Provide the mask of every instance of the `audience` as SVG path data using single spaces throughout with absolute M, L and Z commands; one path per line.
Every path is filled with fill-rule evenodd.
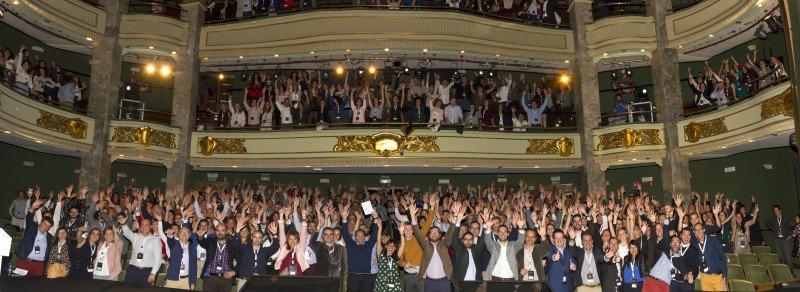
M 292 185 L 235 184 L 220 190 L 212 186 L 170 196 L 157 190 L 151 195 L 149 188 L 116 190 L 111 187 L 92 194 L 84 187 L 74 194 L 71 185 L 57 195 L 42 196 L 38 188 L 28 194 L 20 193 L 27 208 L 25 233 L 16 250 L 17 268 L 28 270 L 28 276 L 83 278 L 120 280 L 123 241 L 127 240 L 132 250 L 124 281 L 139 285 L 154 285 L 158 271 L 166 273 L 166 288 L 192 289 L 202 277 L 205 291 L 230 291 L 236 280 L 240 289 L 250 277 L 261 275 L 346 277 L 348 291 L 431 291 L 476 290 L 469 282 L 544 281 L 555 291 L 596 288 L 635 290 L 660 283 L 691 291 L 695 279 L 702 278 L 703 291 L 725 291 L 727 270 L 725 253 L 745 253 L 753 243 L 746 228 L 755 223 L 760 209 L 752 197 L 751 219 L 744 221 L 745 206 L 721 193 L 709 198 L 708 194 L 676 195 L 663 204 L 636 185 L 630 192 L 621 186 L 617 191 L 585 194 L 572 189 L 530 187 L 522 180 L 516 187 L 488 185 L 440 186 L 419 192 L 410 192 L 408 187 L 355 192 L 341 186 L 324 189 Z M 791 241 L 800 228 L 799 220 L 784 216 L 777 204 L 766 225 L 775 234 L 775 249 L 783 263 L 792 265 Z M 97 218 L 103 227 L 90 229 L 89 219 L 78 224 L 76 241 L 69 234 L 75 218 Z M 673 261 L 666 280 L 660 278 L 664 257 Z M 78 210 L 53 223 L 53 216 L 61 216 L 60 208 Z
M 10 48 L 4 48 L 0 54 L 0 63 L 4 65 L 0 72 L 0 82 L 4 82 L 20 93 L 60 107 L 67 110 L 75 110 L 77 102 L 82 99 L 82 93 L 87 87 L 77 75 L 67 75 L 56 62 L 50 62 L 50 68 L 45 60 L 39 59 L 36 55 L 36 67 L 31 60 L 28 48 L 22 44 L 15 56 Z

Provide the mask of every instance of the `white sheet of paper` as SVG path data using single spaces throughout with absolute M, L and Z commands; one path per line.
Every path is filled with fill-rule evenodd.
M 363 211 L 365 216 L 371 215 L 373 212 L 373 207 L 372 209 L 371 201 L 366 201 L 361 203 Z

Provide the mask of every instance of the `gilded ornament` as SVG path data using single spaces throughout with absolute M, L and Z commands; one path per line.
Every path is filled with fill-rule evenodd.
M 245 140 L 243 139 L 215 138 L 208 136 L 199 138 L 198 143 L 199 152 L 203 155 L 208 156 L 215 154 L 243 154 L 247 153 L 247 149 L 244 145 Z
M 651 145 L 660 145 L 664 143 L 660 138 L 660 129 L 650 129 L 636 130 L 627 128 L 621 131 L 603 134 L 598 136 L 599 142 L 596 149 L 599 151 L 618 148 L 630 149 L 636 146 Z
M 36 120 L 36 125 L 43 128 L 68 135 L 74 139 L 83 139 L 86 137 L 87 123 L 79 118 L 69 118 L 41 110 L 40 111 L 40 117 Z
M 139 144 L 145 147 L 153 146 L 157 146 L 170 149 L 176 149 L 175 134 L 164 131 L 154 129 L 147 126 L 141 127 L 114 127 L 114 134 L 111 139 L 111 142 L 137 144 Z
M 727 127 L 725 124 L 724 117 L 714 119 L 710 120 L 701 122 L 692 122 L 685 126 L 684 125 L 684 130 L 686 137 L 686 141 L 693 143 L 697 142 L 701 139 L 717 135 L 724 133 L 728 131 Z
M 417 152 L 438 152 L 439 148 L 436 142 L 436 137 L 428 136 L 424 137 L 412 136 L 404 136 L 393 133 L 384 132 L 369 136 L 343 136 L 337 137 L 337 143 L 333 148 L 333 152 L 371 152 L 386 157 L 393 155 L 398 154 L 402 151 Z
M 541 155 L 553 155 L 557 154 L 563 157 L 567 157 L 574 153 L 574 143 L 573 139 L 565 137 L 557 139 L 534 139 L 528 140 L 529 146 L 526 150 L 526 154 Z
M 780 94 L 765 100 L 760 103 L 761 109 L 761 113 L 760 113 L 762 121 L 779 115 L 792 116 L 794 108 L 794 100 L 791 94 L 791 89 L 787 89 L 782 93 Z

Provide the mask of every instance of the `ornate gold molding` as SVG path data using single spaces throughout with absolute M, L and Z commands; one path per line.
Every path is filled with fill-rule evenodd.
M 557 154 L 563 157 L 567 157 L 574 153 L 574 143 L 573 139 L 565 137 L 557 139 L 534 139 L 528 140 L 529 146 L 526 150 L 526 154 L 539 155 L 553 155 Z
M 725 124 L 725 118 L 723 117 L 697 123 L 698 122 L 692 122 L 685 126 L 684 125 L 684 130 L 686 138 L 686 141 L 693 143 L 697 142 L 701 139 L 717 135 L 722 134 L 728 131 L 727 127 Z
M 779 115 L 792 116 L 794 109 L 794 102 L 791 93 L 791 89 L 787 89 L 780 94 L 765 100 L 760 103 L 761 109 L 761 119 L 762 121 Z
M 386 157 L 405 151 L 414 152 L 439 152 L 439 147 L 436 142 L 437 137 L 431 136 L 404 136 L 393 133 L 384 132 L 369 136 L 343 136 L 337 137 L 337 143 L 333 148 L 333 152 L 371 152 Z
M 114 134 L 111 139 L 111 142 L 126 143 L 134 143 L 139 144 L 145 147 L 148 147 L 152 145 L 170 149 L 176 149 L 175 134 L 151 128 L 147 126 L 141 127 L 114 127 Z
M 221 138 L 215 138 L 208 136 L 206 136 L 198 139 L 198 149 L 201 154 L 207 156 L 214 154 L 247 154 L 247 149 L 244 145 L 245 139 Z
M 41 110 L 40 111 L 40 116 L 36 121 L 36 125 L 42 128 L 65 134 L 66 134 L 75 139 L 86 139 L 87 123 L 79 118 L 69 118 Z
M 628 128 L 621 131 L 598 135 L 599 142 L 596 149 L 599 151 L 618 148 L 624 148 L 628 149 L 638 145 L 660 145 L 664 142 L 660 138 L 660 129 L 650 129 L 636 130 Z

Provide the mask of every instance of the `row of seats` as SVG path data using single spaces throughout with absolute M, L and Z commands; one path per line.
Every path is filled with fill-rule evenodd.
M 758 265 L 767 266 L 773 264 L 781 264 L 780 260 L 777 254 L 771 253 L 762 253 L 758 254 L 752 253 L 746 253 L 736 254 L 726 253 L 727 261 L 728 264 L 738 264 L 743 266 L 754 265 Z

